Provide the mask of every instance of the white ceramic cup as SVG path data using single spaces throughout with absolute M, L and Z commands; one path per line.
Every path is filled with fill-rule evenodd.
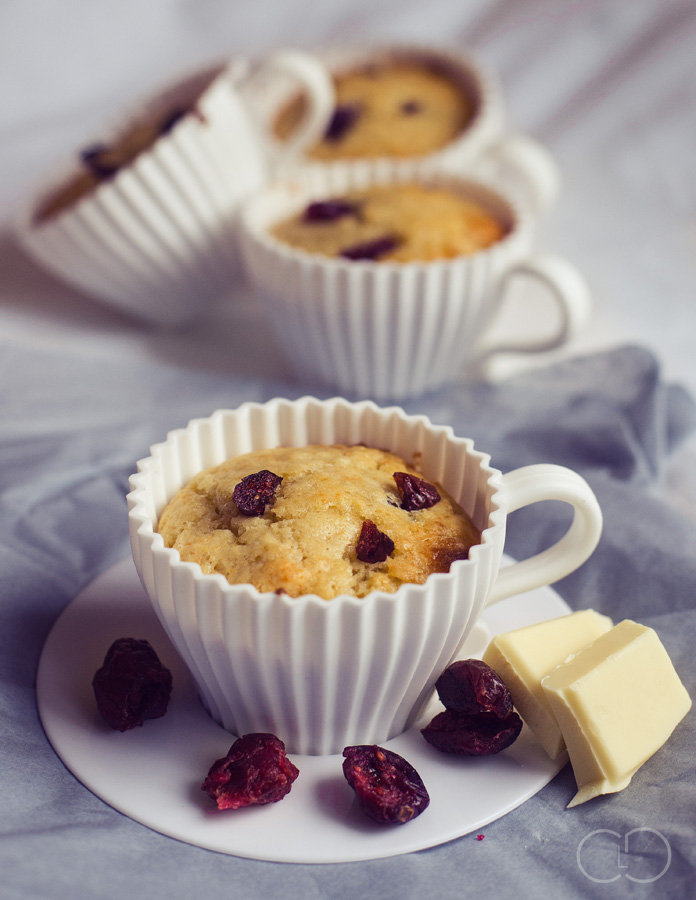
M 286 50 L 271 55 L 252 73 L 246 61 L 238 61 L 191 75 L 159 92 L 117 123 L 105 136 L 105 144 L 115 141 L 135 123 L 159 119 L 173 109 L 192 110 L 127 165 L 65 209 L 42 221 L 35 216 L 45 196 L 76 172 L 73 161 L 50 182 L 42 185 L 19 215 L 15 230 L 22 245 L 35 259 L 54 274 L 94 298 L 154 324 L 176 327 L 204 310 L 211 299 L 225 289 L 239 268 L 233 220 L 240 202 L 266 182 L 277 159 L 269 137 L 258 128 L 242 95 L 244 86 L 272 70 L 286 81 L 303 86 L 311 100 L 302 127 L 284 152 L 289 159 L 320 134 L 333 108 L 333 85 L 323 65 L 307 54 Z
M 440 70 L 450 75 L 472 101 L 473 117 L 459 135 L 439 149 L 419 157 L 381 157 L 352 159 L 318 160 L 299 154 L 284 157 L 277 169 L 283 177 L 300 165 L 312 169 L 352 169 L 360 179 L 389 172 L 410 174 L 426 171 L 446 171 L 454 174 L 488 178 L 513 187 L 521 187 L 527 194 L 526 200 L 539 213 L 546 212 L 556 201 L 560 188 L 560 176 L 557 164 L 548 150 L 531 136 L 511 132 L 507 124 L 502 92 L 497 78 L 471 56 L 443 46 L 412 43 L 328 47 L 316 52 L 316 57 L 334 74 L 389 60 L 422 62 L 427 65 L 435 64 Z M 290 83 L 273 77 L 250 86 L 250 96 L 256 115 L 270 134 L 279 111 L 297 89 Z M 275 154 L 284 153 L 284 143 L 275 141 Z
M 486 183 L 440 173 L 410 175 L 406 172 L 364 173 L 352 168 L 310 169 L 259 192 L 241 207 L 239 221 L 241 249 L 248 278 L 296 376 L 300 379 L 337 390 L 352 397 L 398 400 L 414 397 L 479 371 L 484 361 L 499 353 L 537 354 L 562 346 L 577 333 L 588 317 L 590 305 L 588 289 L 579 272 L 562 258 L 534 250 L 534 218 L 512 193 Z M 309 202 L 339 196 L 372 183 L 387 184 L 415 180 L 422 183 L 440 185 L 480 201 L 507 227 L 507 234 L 491 247 L 467 256 L 427 262 L 354 261 L 308 253 L 280 242 L 268 230 L 277 222 L 302 210 Z M 544 323 L 544 334 L 536 339 L 512 340 L 498 346 L 487 343 L 487 335 L 502 310 L 509 281 L 521 275 L 536 281 L 550 301 L 555 328 Z
M 128 499 L 131 542 L 136 569 L 161 623 L 192 674 L 206 709 L 216 721 L 235 735 L 257 731 L 277 733 L 292 753 L 336 754 L 349 744 L 380 743 L 413 725 L 432 694 L 435 680 L 456 655 L 486 605 L 565 577 L 590 557 L 600 537 L 602 516 L 588 483 L 571 470 L 555 465 L 530 465 L 504 475 L 489 465 L 489 456 L 445 426 L 435 426 L 424 416 L 408 416 L 398 407 L 380 408 L 370 401 L 351 403 L 343 399 L 321 400 L 305 397 L 295 401 L 276 399 L 264 404 L 247 403 L 234 410 L 221 410 L 172 433 L 137 465 Z M 375 591 L 361 598 L 343 595 L 327 601 L 313 594 L 292 598 L 285 594 L 262 593 L 249 584 L 230 584 L 222 575 L 204 574 L 197 563 L 182 562 L 177 550 L 166 548 L 155 526 L 166 503 L 198 472 L 239 454 L 268 447 L 360 442 L 391 451 L 417 466 L 427 479 L 441 484 L 467 511 L 482 533 L 481 543 L 471 548 L 468 560 L 454 561 L 449 572 L 433 574 L 422 584 L 404 584 L 394 593 Z M 532 557 L 500 569 L 508 512 L 547 499 L 566 501 L 573 507 L 573 523 L 557 543 Z

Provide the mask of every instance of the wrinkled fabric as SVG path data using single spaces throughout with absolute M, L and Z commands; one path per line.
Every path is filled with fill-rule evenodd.
M 37 718 L 34 693 L 35 672 L 43 643 L 60 610 L 99 573 L 129 553 L 124 498 L 135 462 L 170 429 L 222 407 L 308 393 L 308 386 L 256 379 L 235 379 L 146 361 L 137 365 L 79 362 L 57 351 L 38 355 L 4 346 L 5 366 L 22 375 L 27 396 L 36 395 L 35 410 L 7 395 L 2 400 L 0 555 L 0 644 L 2 780 L 3 813 L 0 840 L 3 881 L 12 896 L 70 897 L 78 884 L 88 897 L 121 897 L 137 889 L 138 896 L 196 896 L 199 892 L 248 897 L 413 897 L 428 893 L 445 898 L 477 895 L 538 897 L 541 890 L 588 896 L 602 888 L 579 873 L 575 852 L 584 836 L 601 827 L 623 834 L 636 826 L 656 829 L 670 841 L 672 862 L 659 887 L 683 897 L 693 880 L 696 732 L 693 714 L 680 726 L 667 745 L 637 773 L 628 791 L 566 811 L 575 788 L 569 766 L 535 797 L 486 828 L 483 842 L 470 835 L 442 846 L 396 858 L 337 866 L 278 865 L 228 857 L 172 841 L 111 810 L 74 779 L 50 748 Z M 605 519 L 603 537 L 591 560 L 555 587 L 573 609 L 594 607 L 618 620 L 628 616 L 656 628 L 690 692 L 696 690 L 696 662 L 691 645 L 696 628 L 696 524 L 659 497 L 660 474 L 682 441 L 696 429 L 696 403 L 680 388 L 664 383 L 656 359 L 643 348 L 627 347 L 558 364 L 496 385 L 471 383 L 405 405 L 472 438 L 502 471 L 535 462 L 559 463 L 581 472 L 597 494 Z M 544 548 L 568 526 L 566 507 L 546 502 L 510 515 L 507 551 L 518 559 Z M 42 400 L 42 384 L 50 370 L 53 403 Z

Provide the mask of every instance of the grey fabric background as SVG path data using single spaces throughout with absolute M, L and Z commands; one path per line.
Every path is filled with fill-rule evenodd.
M 563 896 L 603 896 L 608 885 L 591 883 L 578 869 L 576 850 L 584 837 L 600 827 L 622 834 L 638 826 L 657 830 L 669 841 L 673 860 L 659 884 L 660 896 L 687 896 L 693 886 L 696 726 L 691 714 L 664 748 L 638 772 L 626 792 L 565 811 L 575 787 L 569 767 L 538 795 L 486 829 L 482 843 L 471 836 L 416 854 L 381 861 L 335 866 L 290 866 L 235 859 L 171 841 L 114 812 L 75 781 L 48 745 L 35 712 L 34 676 L 43 641 L 61 608 L 100 572 L 128 553 L 124 497 L 134 461 L 169 429 L 217 408 L 279 395 L 301 396 L 306 386 L 221 377 L 148 362 L 136 366 L 113 363 L 98 365 L 99 392 L 93 391 L 97 366 L 54 352 L 37 355 L 5 348 L 6 367 L 23 374 L 24 402 L 11 397 L 2 400 L 3 439 L 0 448 L 3 514 L 0 526 L 0 574 L 3 602 L 0 611 L 0 672 L 4 710 L 0 725 L 3 761 L 2 878 L 9 896 L 71 897 L 79 889 L 88 897 L 196 896 L 201 892 L 243 897 L 412 897 L 511 896 L 538 897 L 543 889 Z M 580 470 L 595 490 L 605 515 L 604 535 L 593 558 L 556 587 L 573 608 L 595 607 L 617 619 L 630 616 L 657 629 L 689 691 L 696 692 L 696 667 L 692 647 L 696 624 L 696 525 L 655 496 L 664 463 L 696 425 L 696 405 L 682 389 L 663 384 L 655 358 L 642 348 L 626 347 L 529 373 L 497 387 L 481 384 L 448 391 L 406 405 L 473 437 L 504 471 L 529 462 L 557 462 Z M 511 516 L 507 549 L 520 558 L 546 545 L 567 525 L 565 510 L 544 503 Z M 634 877 L 650 877 L 661 870 L 653 855 L 631 857 Z M 601 856 L 593 859 L 598 877 L 612 877 L 612 864 Z M 51 372 L 51 391 L 61 402 L 48 406 L 43 395 L 47 370 Z M 27 398 L 42 412 L 39 424 Z
M 593 606 L 617 618 L 627 616 L 656 627 L 692 697 L 696 692 L 696 404 L 694 239 L 696 112 L 696 7 L 691 0 L 616 2 L 612 0 L 506 0 L 373 2 L 332 0 L 319 4 L 169 0 L 102 2 L 34 0 L 0 6 L 0 78 L 5 89 L 0 124 L 0 191 L 3 227 L 37 177 L 142 89 L 208 59 L 292 44 L 310 48 L 327 40 L 412 39 L 446 42 L 474 51 L 502 77 L 512 124 L 544 141 L 560 161 L 564 192 L 542 235 L 545 245 L 575 261 L 591 283 L 596 310 L 586 330 L 566 351 L 498 383 L 460 385 L 405 405 L 474 438 L 503 471 L 530 462 L 558 462 L 579 470 L 593 486 L 605 515 L 605 531 L 595 556 L 556 588 L 573 608 Z M 233 285 L 225 307 L 182 334 L 159 334 L 102 308 L 40 272 L 3 233 L 0 249 L 0 898 L 241 897 L 270 898 L 646 897 L 690 898 L 696 894 L 696 728 L 692 712 L 663 750 L 641 769 L 626 792 L 565 811 L 575 786 L 569 767 L 532 800 L 485 829 L 485 841 L 471 836 L 408 856 L 338 867 L 270 864 L 219 855 L 165 838 L 113 811 L 76 781 L 50 748 L 37 718 L 34 690 L 36 667 L 45 637 L 62 608 L 95 576 L 128 554 L 124 497 L 135 461 L 171 427 L 241 401 L 322 392 L 288 381 L 278 348 L 269 339 L 244 286 Z M 663 865 L 659 845 L 635 843 L 618 871 L 615 841 L 598 844 L 591 875 L 620 878 L 609 884 L 591 880 L 578 867 L 579 843 L 598 828 L 625 834 L 635 828 L 653 828 L 668 839 L 672 855 L 668 871 L 655 883 L 641 884 L 625 876 L 651 878 Z M 511 516 L 507 550 L 520 558 L 548 544 L 566 525 L 565 510 L 548 503 Z

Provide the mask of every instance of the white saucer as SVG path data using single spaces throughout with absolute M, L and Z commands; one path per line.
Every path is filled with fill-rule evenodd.
M 190 677 L 164 633 L 141 586 L 132 561 L 127 558 L 100 576 L 67 606 L 55 624 L 44 646 L 37 675 L 37 697 L 40 717 L 49 740 L 65 764 L 82 783 L 113 808 L 156 831 L 185 842 L 222 853 L 277 862 L 328 863 L 382 858 L 427 848 L 474 832 L 520 805 L 547 784 L 566 762 L 549 760 L 526 727 L 513 746 L 494 757 L 474 759 L 449 756 L 431 748 L 415 727 L 384 745 L 404 756 L 420 773 L 432 799 L 427 811 L 405 826 L 381 826 L 363 816 L 342 774 L 342 756 L 290 756 L 301 772 L 290 793 L 278 804 L 220 813 L 199 787 L 213 761 L 226 753 L 234 738 L 205 714 Z M 90 682 L 112 641 L 122 636 L 149 639 L 162 661 L 172 671 L 174 688 L 167 715 L 123 734 L 106 727 L 97 711 Z M 497 604 L 484 614 L 486 627 L 478 625 L 460 657 L 481 655 L 490 634 L 568 613 L 570 607 L 550 588 L 542 588 Z M 435 698 L 422 724 L 443 708 Z

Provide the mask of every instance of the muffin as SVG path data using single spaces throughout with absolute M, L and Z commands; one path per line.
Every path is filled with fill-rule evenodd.
M 132 124 L 110 142 L 96 143 L 80 151 L 78 156 L 79 168 L 74 174 L 48 192 L 38 205 L 34 214 L 34 223 L 40 224 L 63 211 L 90 193 L 99 185 L 114 178 L 118 171 L 131 163 L 142 153 L 151 148 L 160 137 L 169 133 L 182 118 L 190 113 L 195 115 L 195 105 L 188 108 L 178 106 Z M 199 112 L 199 118 L 204 121 Z
M 285 146 L 286 157 L 291 159 L 322 132 L 333 108 L 332 80 L 321 63 L 300 51 L 283 50 L 269 55 L 252 71 L 243 58 L 185 75 L 138 102 L 102 132 L 101 140 L 70 161 L 41 185 L 18 214 L 14 229 L 23 248 L 47 269 L 88 296 L 152 324 L 177 328 L 206 314 L 226 293 L 239 272 L 236 217 L 240 203 L 268 181 L 276 148 L 267 129 L 260 129 L 243 96 L 244 89 L 270 69 L 291 84 L 302 84 L 312 102 L 296 140 Z
M 489 456 L 449 428 L 391 406 L 382 408 L 369 401 L 350 403 L 341 398 L 322 400 L 307 396 L 294 400 L 280 398 L 216 412 L 173 431 L 138 464 L 128 497 L 131 545 L 138 574 L 162 625 L 194 678 L 203 703 L 214 720 L 233 733 L 273 732 L 292 753 L 337 754 L 351 744 L 382 743 L 415 723 L 432 696 L 435 681 L 460 650 L 485 605 L 566 576 L 590 555 L 599 537 L 601 514 L 589 487 L 578 475 L 555 465 L 532 466 L 504 475 L 491 466 Z M 202 471 L 246 455 L 248 461 L 231 480 L 260 472 L 255 468 L 265 462 L 279 467 L 279 458 L 263 456 L 269 448 L 313 448 L 345 447 L 346 465 L 352 472 L 365 447 L 385 448 L 386 469 L 369 466 L 359 477 L 367 479 L 369 497 L 357 488 L 352 531 L 346 550 L 352 556 L 361 516 L 373 514 L 375 527 L 384 534 L 393 528 L 394 559 L 401 536 L 391 518 L 433 521 L 441 502 L 415 510 L 389 506 L 388 498 L 402 504 L 408 491 L 394 490 L 393 466 L 408 461 L 430 485 L 417 491 L 432 500 L 432 486 L 466 510 L 481 536 L 464 559 L 455 559 L 447 572 L 434 572 L 421 583 L 404 582 L 394 591 L 376 589 L 360 597 L 342 593 L 328 602 L 315 593 L 294 597 L 272 590 L 261 592 L 251 583 L 230 583 L 220 572 L 208 573 L 167 545 L 157 526 L 171 500 Z M 564 500 L 575 508 L 571 532 L 536 556 L 501 568 L 507 512 L 539 500 Z M 289 468 L 267 474 L 237 497 L 242 507 L 253 514 L 256 504 L 272 512 L 292 488 Z M 308 568 L 323 558 L 333 536 L 314 533 Z M 367 547 L 390 555 L 389 545 L 380 538 Z M 344 492 L 332 479 L 331 504 Z M 317 511 L 325 493 L 311 499 Z M 373 482 L 388 499 L 380 503 Z M 240 525 L 258 524 L 251 514 Z M 234 496 L 225 513 L 235 513 Z M 286 474 L 280 485 L 270 476 Z
M 394 592 L 404 583 L 420 584 L 435 572 L 448 572 L 454 560 L 467 559 L 470 547 L 480 541 L 480 533 L 466 513 L 442 488 L 420 478 L 415 469 L 394 453 L 358 445 L 314 445 L 300 448 L 280 447 L 243 454 L 198 474 L 172 498 L 162 514 L 157 527 L 167 546 L 177 550 L 183 561 L 197 562 L 205 574 L 221 573 L 230 583 L 252 583 L 260 592 L 273 591 L 296 597 L 312 593 L 329 600 L 341 594 L 362 597 L 374 590 Z
M 401 157 L 423 156 L 438 150 L 457 138 L 471 122 L 476 109 L 472 95 L 443 64 L 433 59 L 401 59 L 397 57 L 364 64 L 333 75 L 337 106 L 322 139 L 306 152 L 310 158 L 324 161 L 384 156 Z M 306 102 L 303 95 L 296 95 L 278 112 L 273 130 L 282 141 L 292 135 L 304 114 Z
M 301 211 L 275 225 L 271 230 L 274 237 L 298 249 L 333 257 L 411 262 L 454 258 L 483 250 L 501 239 L 507 233 L 503 223 L 479 201 L 448 186 L 412 182 L 403 184 L 375 185 L 340 196 L 311 202 Z
M 568 262 L 534 250 L 534 219 L 515 194 L 484 181 L 442 173 L 386 175 L 376 179 L 346 167 L 316 166 L 295 179 L 269 186 L 242 204 L 239 222 L 240 245 L 248 280 L 294 374 L 305 383 L 319 384 L 344 395 L 394 401 L 414 397 L 466 377 L 484 375 L 494 354 L 542 352 L 565 344 L 585 322 L 590 301 L 584 280 Z M 558 326 L 535 337 L 513 335 L 494 343 L 489 335 L 503 311 L 508 283 L 518 273 L 537 286 Z

